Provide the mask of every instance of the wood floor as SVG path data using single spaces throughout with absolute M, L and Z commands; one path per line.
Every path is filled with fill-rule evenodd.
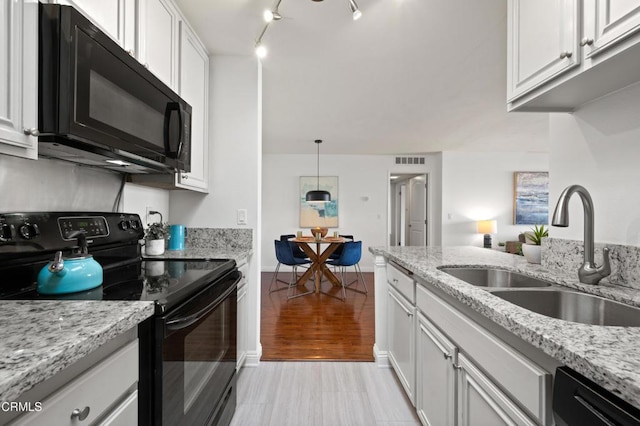
M 232 426 L 266 425 L 283 426 L 331 426 L 354 425 L 358 426 L 387 425 L 420 425 L 419 421 L 411 404 L 406 397 L 392 370 L 388 368 L 378 368 L 375 363 L 341 362 L 261 362 L 257 368 L 242 368 L 238 382 L 238 400 L 236 412 L 231 423 Z
M 322 360 L 345 361 L 373 361 L 374 327 L 374 296 L 373 273 L 363 273 L 369 292 L 365 295 L 347 289 L 346 301 L 323 294 L 312 294 L 287 300 L 286 284 L 277 283 L 283 290 L 269 293 L 268 289 L 273 273 L 262 272 L 261 327 L 262 361 Z M 331 282 L 323 282 L 322 290 L 341 298 L 341 288 L 332 286 Z M 284 272 L 279 273 L 279 278 L 288 281 L 290 268 L 283 267 Z M 347 274 L 348 282 L 356 278 L 354 272 Z M 363 289 L 362 283 L 352 285 L 359 289 Z M 305 287 L 311 289 L 313 284 L 310 280 Z M 299 286 L 298 291 L 306 291 Z

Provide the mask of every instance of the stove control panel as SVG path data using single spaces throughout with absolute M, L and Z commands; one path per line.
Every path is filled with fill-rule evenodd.
M 23 252 L 34 252 L 46 250 L 66 250 L 76 245 L 78 232 L 85 233 L 91 251 L 90 247 L 125 242 L 135 245 L 143 236 L 144 231 L 139 215 L 122 213 L 106 212 L 22 212 L 18 213 L 0 213 L 0 255 L 5 256 L 9 255 L 16 256 Z
M 105 217 L 101 216 L 73 216 L 71 217 L 62 217 L 58 218 L 58 223 L 61 235 L 64 240 L 73 240 L 77 238 L 78 233 L 84 233 L 87 238 L 99 238 L 109 236 L 109 227 Z

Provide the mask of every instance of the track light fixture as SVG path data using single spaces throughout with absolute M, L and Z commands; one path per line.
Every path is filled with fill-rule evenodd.
M 314 141 L 317 145 L 317 186 L 316 190 L 312 190 L 307 192 L 305 198 L 307 202 L 316 203 L 325 203 L 331 201 L 331 196 L 329 192 L 324 190 L 320 190 L 319 185 L 319 148 L 322 141 L 319 139 Z
M 283 19 L 278 10 L 282 0 L 277 0 L 272 10 L 265 10 L 263 14 L 265 25 L 257 39 L 255 45 L 255 53 L 260 58 L 266 57 L 267 53 L 267 47 L 261 42 L 270 24 L 274 21 L 276 21 Z M 362 14 L 355 0 L 348 0 L 352 14 L 353 20 L 359 20 Z M 320 2 L 324 0 L 311 0 L 315 2 Z
M 356 3 L 355 0 L 349 0 L 350 6 L 353 16 L 353 20 L 358 20 L 362 15 L 361 10 L 360 12 L 359 8 Z

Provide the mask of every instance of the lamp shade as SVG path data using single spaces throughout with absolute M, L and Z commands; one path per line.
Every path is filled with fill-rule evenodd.
M 309 202 L 327 202 L 331 201 L 330 193 L 328 191 L 320 190 L 311 190 L 306 193 L 306 201 Z
M 497 233 L 497 221 L 495 220 L 481 220 L 477 222 L 477 232 L 481 234 L 493 234 Z

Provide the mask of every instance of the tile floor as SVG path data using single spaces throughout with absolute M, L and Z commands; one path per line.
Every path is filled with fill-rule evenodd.
M 238 382 L 238 405 L 231 426 L 260 425 L 291 426 L 333 426 L 352 425 L 357 426 L 388 425 L 420 425 L 413 406 L 406 397 L 391 368 L 379 368 L 371 362 L 261 362 L 257 368 L 242 368 Z

